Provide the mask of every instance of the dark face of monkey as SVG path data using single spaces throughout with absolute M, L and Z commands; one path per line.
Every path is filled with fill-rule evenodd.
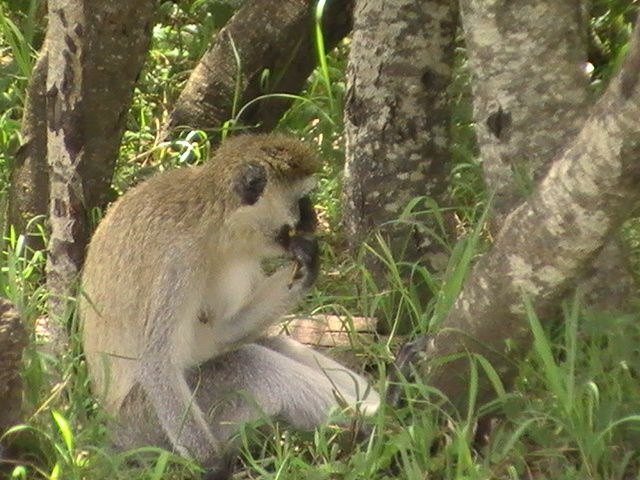
M 289 224 L 282 225 L 279 230 L 275 240 L 284 250 L 291 254 L 299 266 L 303 266 L 306 269 L 305 288 L 311 285 L 317 278 L 319 271 L 319 249 L 317 239 L 313 236 L 317 226 L 317 218 L 315 210 L 309 197 L 305 195 L 297 201 L 298 219 L 293 229 Z M 302 269 L 297 269 L 293 279 L 298 278 L 298 275 L 302 275 Z
M 292 256 L 298 263 L 314 269 L 317 262 L 318 250 L 317 242 L 313 236 L 317 226 L 317 216 L 308 193 L 313 184 L 312 176 L 302 176 L 285 184 L 278 178 L 268 176 L 266 166 L 257 161 L 245 165 L 235 178 L 233 189 L 240 203 L 240 207 L 233 216 L 236 220 L 234 223 L 235 237 L 249 242 L 246 247 L 255 251 L 253 246 L 264 245 L 263 253 L 267 256 L 286 254 Z M 248 237 L 253 237 L 256 241 L 251 242 Z M 244 225 L 252 228 L 244 229 Z
M 317 216 L 311 200 L 307 195 L 298 200 L 297 204 L 298 216 L 298 220 L 294 226 L 287 224 L 281 226 L 276 236 L 276 242 L 286 250 L 290 250 L 291 242 L 292 238 L 301 236 L 306 237 L 312 236 L 315 233 L 317 225 Z

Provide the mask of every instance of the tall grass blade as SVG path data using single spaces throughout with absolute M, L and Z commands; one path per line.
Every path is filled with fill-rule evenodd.
M 326 0 L 318 0 L 315 11 L 315 34 L 314 36 L 316 52 L 320 68 L 321 74 L 329 100 L 330 109 L 333 110 L 334 106 L 334 101 L 332 93 L 331 84 L 327 60 L 327 57 L 322 29 L 322 20 L 326 3 Z

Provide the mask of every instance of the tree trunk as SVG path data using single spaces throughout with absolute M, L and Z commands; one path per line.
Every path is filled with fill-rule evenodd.
M 47 91 L 47 152 L 50 169 L 50 208 L 51 234 L 47 263 L 47 284 L 50 295 L 50 317 L 62 317 L 66 310 L 66 299 L 75 292 L 75 282 L 81 267 L 89 234 L 87 214 L 92 207 L 105 205 L 133 87 L 146 57 L 151 33 L 151 16 L 156 2 L 149 0 L 136 2 L 88 0 L 80 2 L 69 0 L 49 0 L 49 28 Z M 64 339 L 63 330 L 54 330 L 54 338 Z
M 474 113 L 479 147 L 488 190 L 495 193 L 494 204 L 495 226 L 499 226 L 506 215 L 528 195 L 537 181 L 545 175 L 552 161 L 571 138 L 576 135 L 587 116 L 592 103 L 588 93 L 589 80 L 583 69 L 587 60 L 587 16 L 583 0 L 554 1 L 527 0 L 516 4 L 494 0 L 484 2 L 462 1 L 461 7 L 474 96 Z M 634 289 L 634 280 L 618 241 L 612 240 L 588 273 L 589 281 L 581 285 L 587 290 L 590 304 L 604 310 L 623 309 Z M 611 283 L 612 273 L 617 282 Z
M 586 18 L 580 15 L 582 0 L 568 0 L 560 2 L 553 0 L 530 0 L 514 3 L 492 0 L 484 2 L 461 1 L 461 10 L 473 89 L 476 129 L 487 187 L 494 195 L 494 211 L 502 219 L 530 193 L 535 183 L 544 176 L 552 160 L 571 138 L 576 135 L 587 116 L 590 103 L 588 93 L 589 80 L 583 69 L 587 59 L 585 30 Z
M 217 35 L 216 39 L 193 71 L 172 112 L 166 130 L 181 126 L 209 130 L 221 128 L 224 123 L 238 113 L 238 109 L 260 95 L 270 93 L 299 93 L 316 64 L 312 25 L 315 1 L 307 0 L 285 0 L 278 2 L 267 0 L 254 0 L 246 3 Z M 326 47 L 331 49 L 350 31 L 352 0 L 343 1 L 335 0 L 328 3 L 323 20 Z M 246 124 L 259 124 L 259 129 L 268 130 L 272 129 L 291 103 L 287 100 L 273 98 L 260 101 L 252 108 L 247 109 L 241 120 Z M 263 91 L 261 85 L 262 74 L 269 69 L 269 91 Z M 212 143 L 218 143 L 219 136 L 210 136 Z M 239 67 L 235 58 L 234 45 L 239 57 Z M 234 97 L 238 97 L 234 112 Z
M 7 218 L 7 227 L 13 226 L 18 234 L 26 234 L 26 246 L 37 251 L 44 248 L 43 238 L 38 233 L 38 226 L 44 226 L 48 212 L 49 196 L 49 184 L 48 167 L 46 159 L 47 138 L 46 131 L 46 81 L 48 65 L 47 44 L 45 39 L 28 85 L 21 130 L 22 144 L 16 154 L 9 190 Z
M 0 437 L 10 427 L 19 422 L 21 409 L 22 395 L 22 381 L 20 375 L 22 360 L 22 353 L 27 341 L 27 336 L 23 325 L 14 307 L 8 300 L 0 298 L 0 422 Z
M 421 221 L 431 226 L 428 218 L 413 218 L 414 224 L 386 223 L 398 219 L 410 200 L 419 196 L 428 196 L 443 204 L 449 160 L 451 108 L 447 90 L 451 82 L 455 35 L 458 15 L 456 1 L 448 0 L 394 0 L 381 7 L 380 2 L 371 0 L 358 0 L 354 14 L 354 30 L 349 58 L 347 98 L 345 108 L 345 126 L 347 151 L 344 185 L 344 225 L 352 248 L 357 248 L 373 229 L 380 227 L 397 260 L 416 261 L 421 258 L 428 263 L 435 249 L 428 235 L 415 228 Z M 375 277 L 382 280 L 383 273 L 374 261 L 371 266 Z
M 436 334 L 431 337 L 424 337 L 404 347 L 398 359 L 399 367 L 406 373 L 413 360 L 422 380 L 445 393 L 454 404 L 461 406 L 466 402 L 469 376 L 468 354 L 481 354 L 490 361 L 505 383 L 509 383 L 513 375 L 513 356 L 526 351 L 531 337 L 523 306 L 523 297 L 528 299 L 533 307 L 543 319 L 599 252 L 611 232 L 618 228 L 640 197 L 640 125 L 637 120 L 640 115 L 640 28 L 636 25 L 630 50 L 621 70 L 597 104 L 578 135 L 552 166 L 547 175 L 527 200 L 508 216 L 490 251 L 482 257 L 473 269 L 461 293 Z M 480 389 L 479 402 L 492 395 L 485 381 Z M 399 388 L 392 387 L 389 400 L 395 400 L 399 395 Z

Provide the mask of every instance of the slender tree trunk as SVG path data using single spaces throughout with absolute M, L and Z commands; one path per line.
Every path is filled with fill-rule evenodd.
M 445 393 L 452 402 L 460 406 L 466 402 L 469 377 L 468 355 L 481 354 L 488 359 L 507 385 L 513 376 L 513 357 L 527 351 L 531 339 L 530 330 L 523 307 L 524 296 L 543 319 L 600 251 L 611 232 L 618 228 L 640 197 L 640 78 L 640 28 L 636 25 L 630 51 L 620 73 L 613 80 L 603 97 L 598 101 L 577 137 L 552 165 L 547 175 L 527 200 L 508 216 L 490 251 L 482 257 L 473 269 L 461 293 L 436 334 L 431 337 L 424 337 L 404 347 L 397 362 L 405 373 L 409 373 L 408 365 L 415 363 L 418 374 L 423 381 Z M 492 393 L 487 382 L 483 382 L 479 401 L 487 399 Z M 394 387 L 389 394 L 392 401 L 399 396 L 399 390 Z
M 22 381 L 20 375 L 20 371 L 22 363 L 22 353 L 27 341 L 27 336 L 23 325 L 14 307 L 8 300 L 0 298 L 0 422 L 0 436 L 10 427 L 19 422 L 22 402 Z
M 493 0 L 484 2 L 462 1 L 461 7 L 468 55 L 472 77 L 476 128 L 483 166 L 488 189 L 495 193 L 494 206 L 496 217 L 493 224 L 499 226 L 507 214 L 529 194 L 537 181 L 545 175 L 550 165 L 569 139 L 573 138 L 587 117 L 592 103 L 588 90 L 589 80 L 583 69 L 587 60 L 587 13 L 583 0 L 569 0 L 561 2 L 553 0 L 530 0 L 514 3 Z M 631 297 L 634 287 L 634 280 L 618 241 L 612 240 L 588 273 L 588 281 L 582 284 L 588 295 L 589 303 L 601 309 L 623 309 Z
M 49 191 L 48 167 L 46 159 L 46 81 L 48 65 L 47 44 L 45 40 L 31 76 L 27 90 L 21 129 L 22 144 L 16 154 L 15 164 L 11 177 L 8 202 L 7 221 L 7 226 L 13 226 L 18 234 L 27 234 L 27 247 L 34 249 L 44 249 L 43 239 L 38 233 L 38 225 L 43 227 L 48 213 Z
M 224 122 L 231 119 L 246 104 L 260 95 L 271 93 L 299 93 L 316 64 L 313 35 L 313 15 L 316 2 L 311 0 L 285 0 L 278 2 L 267 0 L 254 0 L 246 3 L 217 35 L 215 40 L 192 73 L 171 114 L 166 130 L 182 126 L 208 130 L 221 128 Z M 323 31 L 327 48 L 331 49 L 350 31 L 352 0 L 335 0 L 328 2 L 323 19 Z M 291 103 L 287 100 L 273 98 L 262 100 L 246 110 L 241 119 L 245 124 L 259 124 L 259 129 L 268 130 L 272 129 Z M 269 70 L 267 91 L 263 90 L 262 81 L 264 71 Z M 216 144 L 220 137 L 213 135 L 210 140 Z M 235 57 L 234 46 L 239 59 Z
M 430 226 L 428 218 L 413 218 L 414 224 L 386 223 L 398 219 L 410 200 L 419 196 L 429 196 L 442 204 L 446 187 L 449 160 L 451 108 L 447 90 L 451 82 L 455 35 L 458 15 L 456 1 L 448 0 L 395 0 L 387 2 L 383 8 L 377 0 L 357 0 L 354 16 L 354 30 L 349 58 L 347 98 L 345 108 L 345 125 L 347 151 L 344 185 L 344 223 L 352 248 L 357 248 L 373 229 L 380 228 L 397 260 L 421 260 L 431 263 L 429 258 L 437 249 L 427 234 L 416 227 L 421 221 Z M 370 266 L 378 279 L 382 280 L 383 272 L 374 262 Z
M 151 18 L 155 1 L 149 0 L 135 2 L 87 0 L 81 2 L 70 0 L 49 0 L 48 71 L 46 86 L 47 108 L 47 153 L 50 170 L 50 210 L 51 234 L 47 263 L 47 284 L 50 295 L 50 317 L 62 317 L 66 310 L 66 299 L 74 294 L 75 282 L 82 264 L 89 235 L 87 214 L 92 207 L 105 205 L 119 147 L 126 114 L 129 107 L 134 84 L 143 64 L 148 48 L 151 30 Z M 63 330 L 54 330 L 54 338 L 64 340 Z

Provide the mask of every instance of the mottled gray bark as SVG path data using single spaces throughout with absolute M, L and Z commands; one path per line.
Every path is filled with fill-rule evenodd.
M 354 30 L 350 50 L 348 73 L 348 90 L 345 108 L 346 160 L 344 187 L 344 225 L 352 248 L 356 248 L 373 229 L 380 228 L 397 259 L 415 261 L 431 253 L 430 237 L 409 224 L 384 224 L 398 218 L 412 198 L 419 196 L 430 196 L 442 203 L 446 184 L 449 159 L 450 104 L 447 89 L 451 81 L 455 34 L 457 22 L 457 2 L 450 0 L 392 0 L 383 4 L 373 0 L 358 0 L 354 12 Z M 383 275 L 372 265 L 376 277 Z
M 588 93 L 589 78 L 584 72 L 586 58 L 585 18 L 581 14 L 581 0 L 526 0 L 515 3 L 493 0 L 482 2 L 462 0 L 461 10 L 474 97 L 474 116 L 483 169 L 488 189 L 495 193 L 494 210 L 501 219 L 530 193 L 536 181 L 543 177 L 551 161 L 566 144 L 579 130 L 591 104 Z
M 528 195 L 537 181 L 545 175 L 553 159 L 576 134 L 586 118 L 592 103 L 588 90 L 589 80 L 583 69 L 587 60 L 587 18 L 583 0 L 529 0 L 513 3 L 494 0 L 481 2 L 466 0 L 460 3 L 474 96 L 474 114 L 481 158 L 488 190 L 494 193 L 494 226 L 499 226 L 506 215 Z M 622 309 L 628 301 L 634 289 L 633 278 L 619 244 L 614 239 L 588 273 L 591 280 L 584 284 L 592 304 L 601 309 Z M 611 277 L 617 281 L 611 284 Z
M 27 342 L 27 336 L 23 325 L 14 307 L 8 300 L 0 298 L 0 436 L 10 427 L 19 422 L 20 418 L 23 385 L 20 375 L 22 363 L 22 354 Z
M 181 126 L 209 130 L 221 128 L 225 121 L 232 119 L 234 100 L 238 83 L 240 88 L 236 106 L 240 108 L 258 96 L 269 93 L 299 93 L 316 64 L 313 30 L 314 0 L 287 0 L 276 2 L 269 0 L 253 0 L 245 4 L 219 33 L 192 73 L 171 114 L 165 131 Z M 335 0 L 327 3 L 323 19 L 323 30 L 326 48 L 331 49 L 350 31 L 353 0 Z M 246 110 L 241 119 L 244 124 L 259 124 L 259 129 L 268 130 L 272 129 L 291 103 L 287 100 L 273 98 L 262 100 Z M 269 70 L 269 91 L 262 91 L 261 80 L 265 69 Z M 239 70 L 232 44 L 232 40 L 240 59 Z M 214 144 L 219 141 L 219 136 L 212 134 L 211 139 Z
M 11 176 L 11 181 L 9 188 L 7 218 L 7 226 L 13 226 L 18 234 L 30 234 L 26 238 L 28 248 L 39 249 L 44 248 L 43 238 L 38 235 L 38 226 L 33 223 L 36 218 L 37 224 L 43 226 L 48 213 L 49 195 L 49 186 L 48 167 L 46 159 L 46 83 L 48 60 L 45 41 L 32 73 L 27 90 L 21 131 L 22 143 L 15 156 L 15 163 Z
M 596 104 L 580 132 L 558 159 L 553 163 L 548 173 L 529 198 L 508 216 L 490 251 L 482 257 L 473 269 L 461 293 L 436 334 L 431 337 L 424 337 L 405 347 L 399 356 L 399 362 L 406 372 L 408 364 L 415 360 L 418 374 L 426 383 L 444 392 L 454 404 L 462 405 L 467 401 L 469 370 L 467 354 L 481 354 L 488 359 L 507 384 L 512 377 L 514 356 L 527 350 L 530 340 L 530 329 L 523 309 L 523 297 L 527 297 L 543 320 L 548 310 L 556 307 L 560 298 L 596 256 L 608 237 L 621 223 L 640 199 L 640 82 L 640 28 L 636 26 L 630 51 L 620 73 L 616 76 L 603 96 Z M 480 391 L 480 402 L 492 393 L 484 381 Z M 457 355 L 463 357 L 443 364 L 442 359 Z M 394 386 L 389 394 L 392 400 L 400 394 Z
M 119 147 L 126 114 L 129 107 L 134 84 L 145 59 L 150 39 L 152 14 L 155 4 L 153 0 L 130 2 L 125 0 L 105 2 L 98 0 L 49 0 L 47 100 L 47 152 L 50 171 L 50 210 L 51 233 L 47 262 L 47 285 L 50 296 L 49 313 L 55 319 L 65 314 L 67 298 L 73 295 L 76 281 L 82 263 L 89 234 L 87 213 L 92 207 L 105 205 Z M 64 340 L 63 328 L 54 332 L 54 340 Z

